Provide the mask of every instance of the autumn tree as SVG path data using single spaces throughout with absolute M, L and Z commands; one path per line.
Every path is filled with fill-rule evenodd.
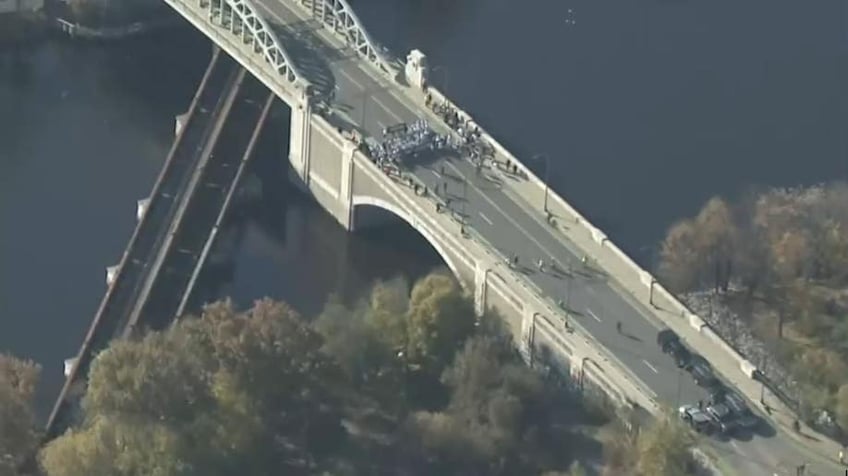
M 411 294 L 407 316 L 406 354 L 409 361 L 438 374 L 451 361 L 456 350 L 475 330 L 475 316 L 472 302 L 463 293 L 454 279 L 442 274 L 431 274 L 415 284 Z
M 687 219 L 673 225 L 668 232 L 660 250 L 660 261 L 658 273 L 662 280 L 672 291 L 679 292 L 688 291 L 697 287 L 699 280 L 699 269 L 701 262 L 697 241 L 697 231 L 693 223 Z
M 50 443 L 42 452 L 40 460 L 49 476 L 113 475 L 246 474 L 279 474 L 280 468 L 308 465 L 322 452 L 322 446 L 338 439 L 339 419 L 329 411 L 331 398 L 327 390 L 338 370 L 320 353 L 321 339 L 286 305 L 265 300 L 259 302 L 247 313 L 237 313 L 228 301 L 207 307 L 201 319 L 185 319 L 163 333 L 152 333 L 137 341 L 118 341 L 94 360 L 90 373 L 89 388 L 83 402 L 85 424 Z
M 670 416 L 665 418 L 661 418 L 652 426 L 639 434 L 637 439 L 638 459 L 636 469 L 639 474 L 645 476 L 677 476 L 691 474 L 692 459 L 690 451 L 694 442 L 687 428 L 682 425 L 679 421 Z
M 722 198 L 714 197 L 707 202 L 695 220 L 698 237 L 696 242 L 707 267 L 713 269 L 713 285 L 716 291 L 726 291 L 732 276 L 732 264 L 733 251 L 736 241 L 737 231 L 733 215 L 729 206 Z
M 39 435 L 35 428 L 32 401 L 36 383 L 40 372 L 40 367 L 30 361 L 20 360 L 6 354 L 0 354 L 0 475 L 16 475 L 19 466 L 32 455 L 38 443 Z
M 671 414 L 659 416 L 652 425 L 637 432 L 622 428 L 605 444 L 606 466 L 604 474 L 617 475 L 625 472 L 639 476 L 682 476 L 692 474 L 693 463 L 690 451 L 695 442 L 690 431 Z
M 553 441 L 558 438 L 544 438 L 545 426 L 551 419 L 549 395 L 541 378 L 523 365 L 514 350 L 502 340 L 489 336 L 478 336 L 468 340 L 453 362 L 444 372 L 442 381 L 450 390 L 449 404 L 442 411 L 414 413 L 410 422 L 420 444 L 436 458 L 447 463 L 459 474 L 529 474 L 542 469 L 538 465 L 557 461 L 550 453 L 562 453 L 561 447 L 546 453 L 545 441 Z

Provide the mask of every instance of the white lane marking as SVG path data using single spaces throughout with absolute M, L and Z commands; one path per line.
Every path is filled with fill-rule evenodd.
M 366 87 L 355 79 L 354 80 L 353 76 L 346 72 L 343 68 L 339 68 L 338 72 L 346 78 L 355 85 L 361 90 L 363 91 L 367 88 Z
M 534 237 L 522 227 L 508 214 L 472 182 L 454 165 L 451 163 L 446 164 L 472 188 L 510 223 L 523 234 L 541 250 L 548 256 L 557 256 L 551 252 Z
M 403 118 L 402 118 L 397 114 L 394 112 L 379 99 L 375 96 L 376 97 L 372 97 L 373 101 L 382 108 L 391 116 L 395 119 L 400 122 L 404 122 Z
M 431 171 L 436 177 L 441 178 L 441 174 L 438 172 L 434 170 L 431 170 Z
M 648 360 L 642 359 L 643 363 L 655 373 L 659 373 L 657 369 L 647 361 Z
M 369 94 L 371 100 L 385 111 L 390 116 L 398 122 L 405 122 L 401 116 L 396 113 L 377 97 L 372 93 L 369 92 L 367 87 L 354 79 L 352 76 L 343 69 L 339 69 L 339 73 L 347 78 L 347 79 L 358 87 L 362 94 Z
M 586 307 L 586 312 L 593 318 L 600 323 L 601 322 L 602 322 L 601 320 L 591 309 L 587 308 Z
M 487 217 L 484 213 L 480 212 L 479 214 L 482 219 L 490 225 L 494 224 L 493 223 L 492 220 Z

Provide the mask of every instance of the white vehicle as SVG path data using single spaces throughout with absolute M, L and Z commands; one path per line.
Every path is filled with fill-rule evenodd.
M 710 433 L 715 430 L 715 422 L 710 416 L 695 405 L 683 405 L 678 409 L 678 413 L 681 419 L 691 426 L 695 431 L 703 433 Z

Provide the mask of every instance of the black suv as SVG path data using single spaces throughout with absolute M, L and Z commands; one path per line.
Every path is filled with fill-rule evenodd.
M 657 342 L 663 352 L 672 356 L 674 359 L 678 367 L 684 367 L 688 366 L 691 359 L 691 354 L 681 342 L 678 335 L 669 329 L 666 329 L 659 332 L 657 336 Z
M 756 427 L 759 423 L 759 418 L 752 412 L 743 398 L 738 393 L 727 391 L 723 397 L 723 402 L 733 414 L 739 427 L 749 429 Z
M 710 365 L 703 357 L 696 355 L 691 355 L 689 364 L 686 367 L 698 385 L 707 388 L 713 388 L 718 387 L 720 383 L 714 374 Z

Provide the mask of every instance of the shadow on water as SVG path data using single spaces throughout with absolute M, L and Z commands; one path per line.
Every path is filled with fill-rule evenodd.
M 256 158 L 241 185 L 236 202 L 228 215 L 224 229 L 211 254 L 210 263 L 201 275 L 201 285 L 190 303 L 196 311 L 204 302 L 230 296 L 239 307 L 249 306 L 254 300 L 267 297 L 286 301 L 305 315 L 312 316 L 320 312 L 329 295 L 336 294 L 349 302 L 360 298 L 377 281 L 402 276 L 413 281 L 444 265 L 443 260 L 422 236 L 410 226 L 396 217 L 381 217 L 383 224 L 352 233 L 346 231 L 310 197 L 290 182 L 288 164 L 279 158 L 289 140 L 282 134 L 269 144 L 264 137 Z M 287 130 L 288 117 L 281 113 L 270 130 Z

